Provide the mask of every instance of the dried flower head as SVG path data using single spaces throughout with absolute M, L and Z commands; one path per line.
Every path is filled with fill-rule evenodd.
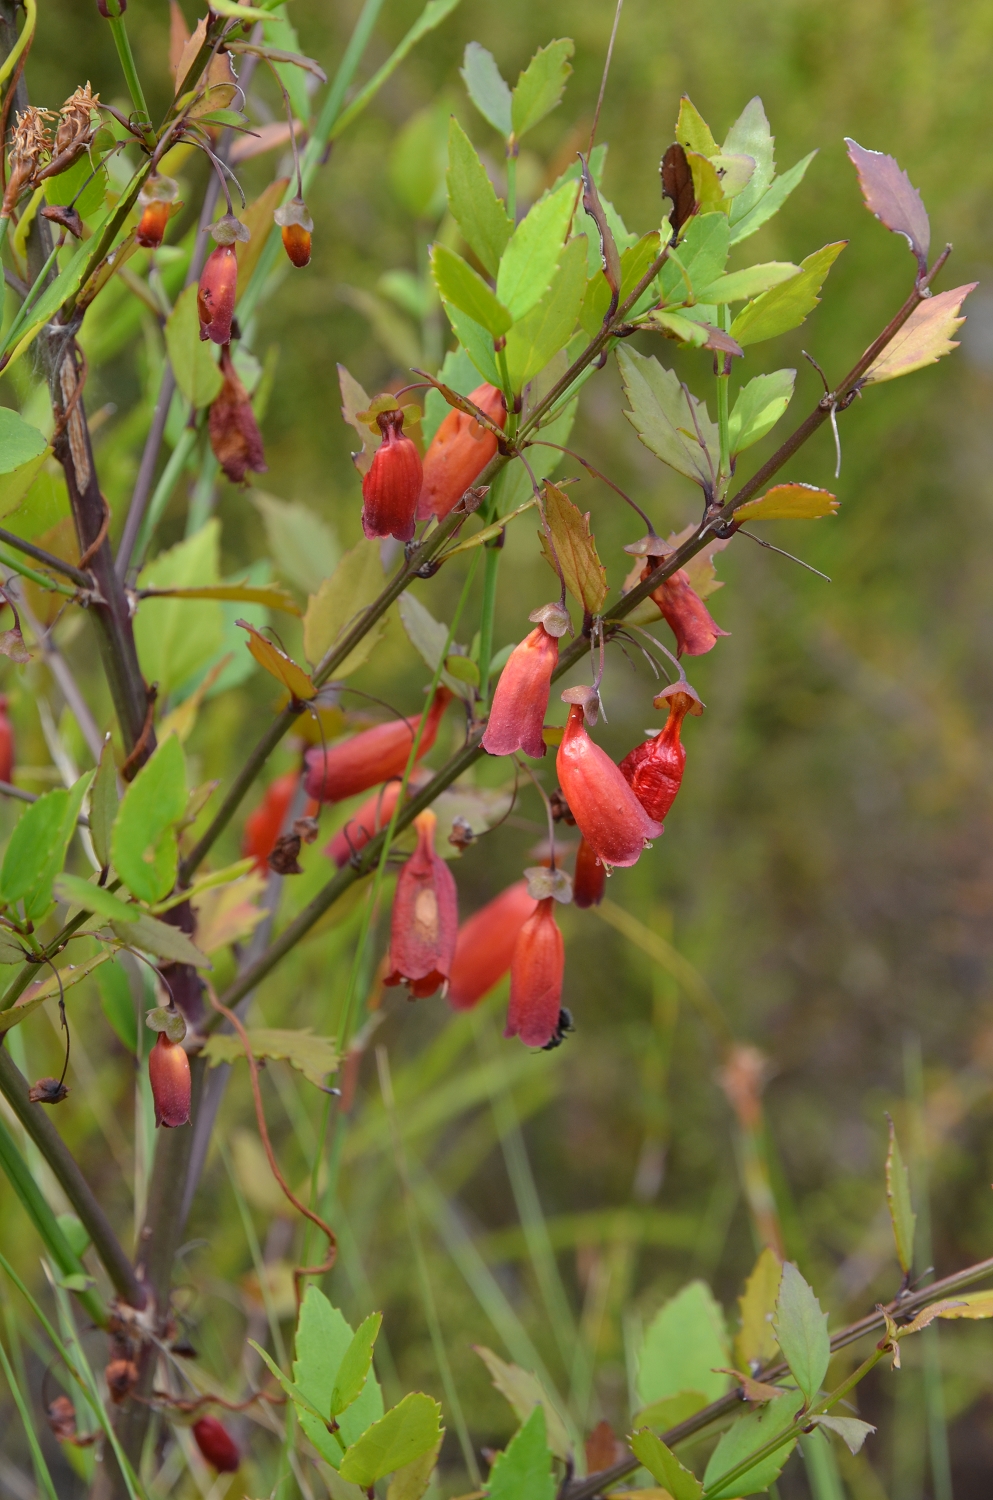
M 51 158 L 52 144 L 49 123 L 54 117 L 51 111 L 37 106 L 30 106 L 19 114 L 14 128 L 9 157 L 9 175 L 0 213 L 8 218 L 24 191 L 33 185 L 43 166 Z
M 212 449 L 227 478 L 234 483 L 244 484 L 248 472 L 261 473 L 267 470 L 262 439 L 248 393 L 235 371 L 229 344 L 222 346 L 220 365 L 224 380 L 221 390 L 210 407 L 209 434 Z
M 52 159 L 45 172 L 45 176 L 52 176 L 68 169 L 88 148 L 95 132 L 93 113 L 99 102 L 99 95 L 93 93 L 88 81 L 85 86 L 78 87 L 62 106 L 52 148 Z

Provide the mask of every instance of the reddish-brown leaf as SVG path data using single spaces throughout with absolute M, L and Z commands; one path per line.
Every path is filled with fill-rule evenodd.
M 929 219 L 921 197 L 895 159 L 887 154 L 863 148 L 850 138 L 845 138 L 849 156 L 857 170 L 860 185 L 866 205 L 888 229 L 905 237 L 917 259 L 922 273 L 926 270 L 930 238 Z
M 663 195 L 672 202 L 673 208 L 669 217 L 674 238 L 678 236 L 683 226 L 697 210 L 692 173 L 684 148 L 677 143 L 670 146 L 663 156 L 660 167 Z

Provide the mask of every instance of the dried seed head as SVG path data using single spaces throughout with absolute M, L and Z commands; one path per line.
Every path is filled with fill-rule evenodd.
M 99 95 L 94 95 L 88 81 L 85 86 L 80 87 L 65 101 L 60 112 L 52 152 L 54 164 L 57 160 L 60 172 L 71 166 L 88 147 L 95 132 L 93 112 L 99 101 Z
M 49 110 L 31 105 L 17 117 L 9 155 L 9 176 L 3 198 L 2 215 L 8 218 L 24 191 L 33 184 L 38 173 L 50 158 L 52 146 L 49 123 L 54 117 Z
M 281 228 L 283 245 L 292 264 L 300 269 L 309 263 L 311 256 L 311 240 L 313 228 L 313 221 L 302 198 L 296 197 L 274 212 L 274 221 Z
M 39 1080 L 29 1088 L 29 1102 L 50 1105 L 58 1104 L 67 1097 L 69 1090 L 60 1080 L 50 1077 L 46 1077 Z
M 125 1358 L 118 1358 L 110 1361 L 105 1369 L 105 1378 L 111 1399 L 116 1405 L 125 1401 L 138 1381 L 138 1370 L 135 1361 Z
M 267 862 L 269 869 L 280 876 L 296 875 L 304 873 L 298 859 L 301 846 L 300 834 L 290 833 L 279 837 L 268 857 Z
M 77 1431 L 77 1421 L 73 1401 L 65 1394 L 56 1397 L 47 1407 L 46 1414 L 49 1427 L 56 1439 L 61 1442 L 71 1442 L 75 1439 Z

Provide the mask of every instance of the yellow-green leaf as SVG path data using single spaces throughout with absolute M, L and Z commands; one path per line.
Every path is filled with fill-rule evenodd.
M 735 1358 L 739 1368 L 746 1371 L 770 1363 L 778 1347 L 773 1324 L 782 1273 L 782 1262 L 771 1248 L 767 1247 L 762 1250 L 739 1298 L 741 1326 L 735 1341 Z
M 962 303 L 978 283 L 970 283 L 923 300 L 885 348 L 863 378 L 865 384 L 878 383 L 895 378 L 934 363 L 957 347 L 959 343 L 952 336 L 966 319 L 958 314 Z
M 601 612 L 608 590 L 605 570 L 599 558 L 590 525 L 590 513 L 583 515 L 562 490 L 547 480 L 544 487 L 545 513 L 555 554 L 543 529 L 539 534 L 545 558 L 556 572 L 556 556 L 569 591 L 590 615 L 595 616 Z
M 629 1440 L 632 1451 L 639 1460 L 669 1493 L 673 1500 L 699 1500 L 703 1492 L 700 1482 L 693 1473 L 684 1467 L 668 1447 L 654 1434 L 646 1428 L 635 1433 Z
M 833 515 L 837 512 L 839 504 L 837 497 L 823 489 L 800 482 L 794 482 L 775 486 L 762 496 L 747 502 L 735 512 L 735 521 L 786 519 L 815 519 Z
M 46 978 L 31 985 L 8 1010 L 0 1012 L 0 1034 L 4 1033 L 23 1020 L 47 1000 L 58 996 L 85 978 L 103 963 L 113 957 L 113 953 L 107 948 L 79 965 L 69 964 L 59 970 L 58 977 L 50 973 Z
M 848 241 L 833 242 L 807 257 L 800 263 L 800 274 L 764 293 L 746 305 L 733 321 L 730 331 L 732 337 L 743 347 L 769 339 L 799 326 L 819 303 L 819 293 L 828 273 Z
M 565 1461 L 570 1453 L 568 1433 L 562 1417 L 536 1375 L 515 1364 L 505 1362 L 485 1346 L 474 1346 L 476 1352 L 487 1366 L 494 1386 L 507 1400 L 521 1423 L 525 1423 L 536 1407 L 541 1406 L 544 1412 L 548 1446 L 555 1455 Z
M 512 93 L 511 119 L 514 135 L 519 139 L 559 104 L 567 81 L 572 69 L 568 61 L 574 51 L 574 43 L 570 38 L 553 40 L 538 51 L 520 75 Z
M 143 597 L 162 597 L 219 600 L 254 603 L 264 607 L 299 616 L 303 613 L 295 599 L 286 591 L 277 585 L 259 586 L 246 583 L 196 586 L 192 587 L 158 588 L 152 587 L 142 591 Z
M 294 701 L 306 702 L 316 697 L 318 691 L 310 678 L 296 662 L 272 643 L 247 621 L 239 620 L 235 623 L 248 632 L 247 646 L 255 659 L 267 672 L 285 687 Z
M 310 596 L 304 619 L 304 652 L 309 662 L 316 665 L 347 632 L 383 589 L 383 573 L 378 541 L 364 539 L 342 557 L 333 574 L 322 582 L 317 592 Z M 334 671 L 335 679 L 347 677 L 367 660 L 378 641 L 385 625 L 385 615 L 362 639 Z
M 691 150 L 708 157 L 716 155 L 720 149 L 710 129 L 688 96 L 682 94 L 675 130 L 676 139 L 687 151 Z
M 284 1029 L 257 1028 L 246 1031 L 253 1057 L 286 1061 L 317 1087 L 323 1087 L 327 1075 L 336 1071 L 341 1061 L 332 1038 L 313 1035 L 310 1028 L 296 1030 Z M 210 1066 L 235 1062 L 246 1057 L 240 1036 L 226 1033 L 214 1033 L 204 1046 L 204 1055 Z
M 906 1276 L 910 1272 L 913 1262 L 916 1217 L 912 1205 L 908 1170 L 902 1158 L 892 1118 L 888 1116 L 889 1144 L 885 1166 L 886 1194 L 900 1268 Z
M 161 899 L 171 891 L 175 881 L 178 856 L 176 826 L 183 817 L 187 801 L 184 758 L 178 739 L 173 734 L 163 741 L 129 786 L 120 804 L 112 829 L 111 846 L 114 867 L 131 892 L 141 900 L 153 902 Z
M 453 115 L 449 123 L 447 183 L 449 206 L 467 242 L 489 274 L 496 277 L 501 257 L 513 232 L 513 225 L 502 202 L 498 199 L 489 177 L 471 142 Z
M 42 465 L 52 450 L 41 432 L 26 422 L 12 408 L 0 406 L 0 517 L 5 516 L 15 509 L 29 488 Z
M 341 1462 L 340 1471 L 342 1477 L 369 1489 L 379 1479 L 410 1463 L 436 1446 L 441 1432 L 439 1403 L 423 1393 L 412 1392 L 364 1432 L 348 1449 Z
M 512 390 L 520 392 L 526 382 L 538 374 L 570 340 L 575 330 L 584 297 L 586 284 L 586 236 L 573 237 L 561 253 L 559 267 L 546 294 L 516 323 L 507 335 L 506 362 Z
M 512 315 L 482 278 L 466 261 L 442 244 L 436 243 L 431 250 L 431 267 L 436 286 L 443 300 L 459 309 L 481 326 L 494 338 L 504 335 L 510 327 L 513 320 Z
M 199 334 L 200 327 L 197 309 L 197 286 L 191 285 L 181 292 L 165 325 L 166 345 L 178 389 L 194 408 L 209 405 L 221 391 L 223 378 L 215 357 L 215 345 L 208 341 L 201 341 Z

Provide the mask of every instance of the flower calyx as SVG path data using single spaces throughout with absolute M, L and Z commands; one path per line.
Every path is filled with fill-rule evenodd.
M 530 622 L 542 625 L 548 635 L 559 639 L 567 633 L 572 636 L 574 632 L 569 611 L 563 603 L 556 601 L 541 606 L 529 615 Z
M 287 204 L 274 211 L 274 222 L 280 227 L 283 245 L 289 259 L 295 267 L 302 268 L 308 265 L 311 258 L 311 248 L 313 220 L 301 196 L 296 196 Z
M 237 242 L 248 242 L 251 237 L 250 229 L 232 213 L 224 215 L 208 227 L 208 231 L 218 246 L 230 246 Z
M 577 685 L 563 691 L 560 700 L 572 706 L 578 706 L 582 708 L 584 722 L 587 727 L 594 727 L 598 721 L 601 708 L 599 693 L 596 688 L 590 685 Z
M 149 1010 L 145 1016 L 145 1024 L 149 1029 L 164 1034 L 169 1042 L 176 1044 L 181 1043 L 187 1035 L 187 1024 L 182 1012 L 172 1006 L 160 1006 Z
M 543 865 L 525 869 L 523 873 L 527 884 L 528 895 L 537 902 L 550 898 L 562 904 L 570 904 L 573 897 L 572 882 L 566 871 Z

